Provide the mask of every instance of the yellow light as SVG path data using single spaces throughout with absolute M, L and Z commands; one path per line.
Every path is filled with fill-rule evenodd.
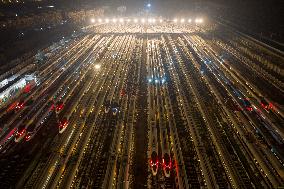
M 191 23 L 192 21 L 192 19 L 188 19 L 188 23 Z
M 101 23 L 102 21 L 102 19 L 98 19 L 98 22 Z
M 115 19 L 114 17 L 112 20 L 113 23 L 116 23 L 117 21 L 116 17 Z
M 93 17 L 91 20 L 92 23 L 95 23 L 95 19 Z
M 135 17 L 134 22 L 135 23 L 139 22 L 138 21 Z
M 177 23 L 177 19 L 172 20 L 175 22 L 173 23 Z
M 106 23 L 109 23 L 109 19 L 107 17 L 105 20 Z
M 186 20 L 182 18 L 180 21 L 182 23 L 186 22 L 184 21 Z

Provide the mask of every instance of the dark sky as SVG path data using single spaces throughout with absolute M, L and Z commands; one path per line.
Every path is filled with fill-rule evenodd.
M 184 13 L 190 11 L 195 11 L 195 13 L 201 13 L 206 14 L 210 17 L 212 15 L 217 16 L 221 16 L 225 18 L 230 19 L 237 23 L 246 27 L 250 27 L 258 33 L 272 33 L 272 35 L 276 35 L 276 38 L 283 38 L 284 24 L 284 5 L 284 0 L 43 0 L 49 3 L 53 2 L 64 9 L 67 7 L 80 8 L 82 4 L 87 8 L 92 8 L 104 5 L 105 6 L 109 6 L 111 9 L 110 13 L 114 15 L 117 14 L 116 8 L 123 5 L 127 7 L 127 11 L 130 15 L 135 14 L 145 8 L 145 6 L 149 1 L 152 5 L 152 12 L 162 16 L 175 17 L 177 13 Z

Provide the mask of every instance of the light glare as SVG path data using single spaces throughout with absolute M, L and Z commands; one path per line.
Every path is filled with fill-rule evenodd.
M 203 23 L 203 19 L 201 18 L 196 18 L 195 21 L 195 23 Z
M 94 66 L 96 70 L 100 69 L 101 67 L 101 65 L 99 64 L 97 64 Z

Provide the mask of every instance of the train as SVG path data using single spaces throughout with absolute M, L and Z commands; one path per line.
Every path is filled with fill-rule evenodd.
M 158 172 L 159 166 L 158 150 L 157 139 L 157 129 L 154 125 L 154 127 L 152 127 L 152 132 L 151 149 L 150 166 L 153 176 L 156 176 Z
M 68 118 L 66 117 L 65 117 L 60 121 L 59 122 L 59 133 L 61 134 L 65 131 L 69 124 Z
M 169 144 L 168 141 L 167 132 L 166 128 L 163 128 L 162 131 L 161 139 L 162 145 L 162 165 L 163 171 L 165 175 L 166 178 L 170 177 L 170 173 L 172 166 L 170 154 Z
M 111 111 L 113 116 L 115 116 L 120 112 L 119 108 L 119 104 L 116 102 L 106 101 L 105 104 L 105 113 L 107 114 Z

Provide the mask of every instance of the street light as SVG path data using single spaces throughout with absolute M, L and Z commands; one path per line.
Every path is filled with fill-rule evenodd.
M 91 23 L 95 23 L 95 19 L 93 17 L 91 20 Z
M 101 65 L 99 64 L 95 64 L 94 68 L 97 70 L 99 70 L 101 67 Z
M 109 23 L 109 19 L 107 17 L 105 20 L 106 23 Z
M 116 23 L 117 21 L 116 17 L 115 19 L 114 17 L 112 20 L 113 23 Z
M 182 23 L 186 22 L 184 21 L 186 20 L 182 18 L 180 21 Z
M 100 24 L 102 21 L 102 19 L 99 18 L 98 21 Z
M 123 17 L 122 19 L 121 17 L 119 20 L 120 23 L 123 23 L 124 21 Z
M 135 17 L 134 22 L 135 23 L 139 22 L 138 21 Z
M 203 23 L 203 19 L 201 18 L 196 18 L 195 21 L 195 23 L 200 24 L 198 23 Z
M 176 18 L 173 20 L 175 24 L 176 22 L 177 24 L 177 19 Z
M 149 4 L 148 2 L 147 7 L 150 8 L 151 6 L 150 2 Z
M 143 17 L 141 20 L 142 23 L 145 23 L 145 19 Z
M 164 21 L 161 19 L 158 21 L 161 23 Z
M 188 19 L 188 23 L 191 23 L 192 21 L 192 19 Z

